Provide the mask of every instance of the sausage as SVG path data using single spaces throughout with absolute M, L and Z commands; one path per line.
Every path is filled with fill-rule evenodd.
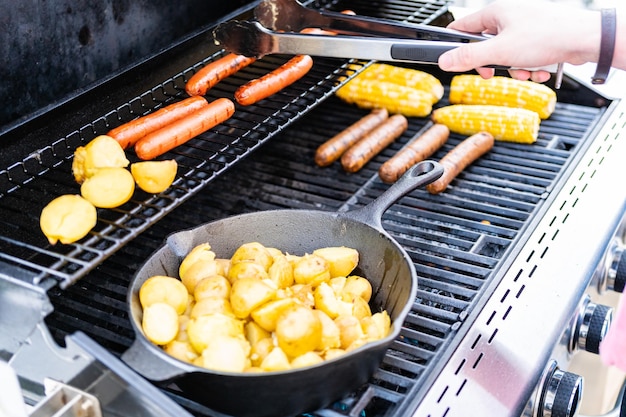
M 202 68 L 191 77 L 186 84 L 185 89 L 187 93 L 191 96 L 205 95 L 207 91 L 213 87 L 219 82 L 229 76 L 246 67 L 257 60 L 254 58 L 231 53 L 224 56 L 208 64 Z
M 350 172 L 356 172 L 360 169 L 371 159 L 400 136 L 408 127 L 408 121 L 404 115 L 396 114 L 387 119 L 346 151 L 341 158 L 341 163 L 345 171 Z
M 131 147 L 140 139 L 146 135 L 163 127 L 175 121 L 199 110 L 204 107 L 208 106 L 208 102 L 202 97 L 190 97 L 162 108 L 150 114 L 143 116 L 121 125 L 109 131 L 107 135 L 115 139 L 121 146 L 124 149 Z
M 465 139 L 451 150 L 442 158 L 440 162 L 444 169 L 444 173 L 440 178 L 425 187 L 430 193 L 435 194 L 444 191 L 451 182 L 462 170 L 491 149 L 494 145 L 494 136 L 487 132 L 479 132 Z
M 198 111 L 189 115 L 145 136 L 137 142 L 134 149 L 138 157 L 143 160 L 151 160 L 176 147 L 185 143 L 194 137 L 223 122 L 229 118 L 234 114 L 235 108 L 234 104 L 230 99 L 224 98 L 219 98 Z
M 234 93 L 235 99 L 240 105 L 247 106 L 253 104 L 276 93 L 291 84 L 303 77 L 312 68 L 313 62 L 312 58 L 308 55 L 296 55 L 284 64 L 267 74 L 257 79 L 252 80 L 239 87 Z
M 413 165 L 424 160 L 430 156 L 446 142 L 449 136 L 450 132 L 449 128 L 442 124 L 434 124 L 422 134 L 410 141 L 407 145 L 388 160 L 382 164 L 379 170 L 379 175 L 382 180 L 387 183 L 393 183 L 409 169 Z
M 318 147 L 315 156 L 315 161 L 317 165 L 323 167 L 331 164 L 342 156 L 343 153 L 367 134 L 373 129 L 388 119 L 388 113 L 386 109 L 373 109 L 370 113 L 337 134 Z

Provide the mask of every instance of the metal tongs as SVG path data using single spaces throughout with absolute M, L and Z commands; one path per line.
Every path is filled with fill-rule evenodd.
M 465 43 L 487 40 L 489 35 L 467 33 L 428 25 L 405 23 L 322 10 L 316 10 L 305 7 L 296 0 L 263 0 L 254 10 L 254 20 L 246 21 L 228 21 L 217 26 L 213 32 L 216 44 L 223 46 L 227 51 L 251 57 L 260 58 L 269 54 L 303 54 L 328 57 L 430 64 L 436 64 L 440 55 Z M 528 69 L 529 70 L 543 70 L 557 74 L 555 88 L 559 88 L 562 77 L 562 64 L 545 67 Z M 320 29 L 333 34 L 321 34 L 301 33 L 305 29 Z M 491 66 L 495 68 L 508 69 L 508 67 Z

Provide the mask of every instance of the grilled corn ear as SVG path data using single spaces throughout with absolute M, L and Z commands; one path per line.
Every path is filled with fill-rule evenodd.
M 391 114 L 401 114 L 408 117 L 426 117 L 432 112 L 432 99 L 430 93 L 391 82 L 362 79 L 357 76 L 336 91 L 336 95 L 346 102 L 365 109 L 384 108 Z
M 468 105 L 458 104 L 439 108 L 433 111 L 431 117 L 434 122 L 446 125 L 451 131 L 465 135 L 471 135 L 483 131 L 489 132 L 498 140 L 523 143 L 534 143 L 538 135 L 540 120 L 538 113 L 525 109 L 491 105 Z
M 356 77 L 363 79 L 378 81 L 390 82 L 426 92 L 432 94 L 433 104 L 440 100 L 443 96 L 444 92 L 444 88 L 440 81 L 432 75 L 423 71 L 380 63 L 374 63 L 365 69 Z
M 451 104 L 478 104 L 497 105 L 532 110 L 538 113 L 541 119 L 547 119 L 554 111 L 557 99 L 555 92 L 547 86 L 530 81 L 524 81 L 500 76 L 484 79 L 478 75 L 456 75 L 451 82 L 449 98 Z

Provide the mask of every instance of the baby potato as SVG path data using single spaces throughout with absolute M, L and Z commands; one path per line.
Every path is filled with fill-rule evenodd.
M 195 318 L 204 315 L 219 313 L 230 316 L 235 317 L 233 310 L 228 299 L 220 297 L 211 296 L 202 299 L 196 302 L 190 313 L 190 318 Z
M 229 298 L 230 294 L 231 286 L 230 282 L 222 275 L 214 275 L 201 279 L 196 285 L 193 292 L 195 300 L 198 301 L 204 298 L 210 297 Z
M 292 369 L 298 368 L 302 368 L 311 366 L 315 365 L 324 361 L 324 359 L 317 353 L 313 351 L 310 351 L 293 359 L 290 364 Z
M 231 263 L 227 276 L 228 279 L 232 284 L 238 280 L 244 278 L 253 278 L 259 280 L 263 280 L 269 278 L 267 272 L 262 265 L 256 263 L 251 261 L 241 261 L 236 263 Z
M 251 243 L 246 243 L 238 247 L 231 258 L 231 263 L 235 264 L 242 261 L 250 261 L 259 264 L 267 271 L 273 263 L 273 257 L 270 251 L 265 246 L 258 242 L 249 242 Z
M 214 340 L 219 336 L 243 337 L 243 322 L 227 315 L 216 313 L 217 314 L 202 315 L 190 320 L 188 326 L 187 331 L 190 343 L 197 353 L 201 353 Z
M 77 241 L 85 237 L 88 233 L 97 223 L 97 211 L 95 206 L 89 201 L 78 195 L 72 195 L 68 194 L 55 198 L 43 208 L 40 217 L 40 227 L 43 233 L 47 238 L 50 244 L 54 245 L 58 242 L 65 244 L 69 244 Z
M 260 368 L 266 372 L 279 371 L 289 370 L 291 366 L 288 358 L 284 351 L 279 347 L 274 347 L 265 357 L 260 364 Z
M 249 347 L 248 342 L 240 337 L 236 337 L 221 335 L 217 335 L 206 348 L 202 351 L 201 358 L 202 367 L 216 371 L 233 372 L 243 372 L 246 368 L 250 366 L 248 357 L 249 351 Z
M 190 320 L 190 316 L 186 314 L 178 315 L 179 330 L 175 340 L 183 342 L 188 342 L 188 340 L 187 327 Z
M 338 317 L 334 320 L 340 330 L 341 348 L 346 349 L 356 341 L 356 340 L 364 338 L 364 334 L 360 323 L 358 319 L 351 315 L 343 315 Z
M 358 264 L 359 260 L 359 255 L 358 251 L 352 248 L 345 247 L 327 247 L 318 249 L 313 251 L 313 254 L 321 257 L 327 260 L 329 264 L 331 277 L 344 277 L 354 270 Z
M 216 256 L 212 250 L 210 244 L 206 243 L 202 243 L 194 247 L 184 258 L 181 263 L 179 267 L 179 275 L 181 279 L 186 275 L 187 269 L 197 261 L 200 260 L 211 261 L 215 260 Z
M 348 279 L 344 276 L 340 277 L 333 277 L 329 282 L 329 284 L 335 293 L 335 294 L 340 295 L 342 292 L 344 287 L 347 280 Z
M 250 357 L 252 365 L 256 367 L 260 367 L 263 361 L 271 351 L 275 348 L 274 343 L 271 337 L 258 340 L 256 343 L 252 344 Z
M 291 287 L 291 297 L 297 300 L 301 304 L 310 308 L 314 308 L 315 304 L 313 289 L 311 285 L 300 284 L 296 284 Z
M 217 275 L 218 269 L 218 265 L 215 260 L 199 259 L 185 269 L 184 275 L 181 276 L 181 280 L 190 294 L 194 294 L 196 287 L 200 281 L 206 278 Z
M 340 293 L 345 301 L 352 302 L 355 297 L 360 297 L 367 302 L 369 302 L 371 298 L 372 292 L 372 287 L 370 282 L 366 279 L 359 276 L 353 275 L 347 277 L 344 285 Z
M 382 337 L 386 337 L 389 333 L 391 329 L 391 319 L 387 311 L 383 310 L 372 315 L 372 320 L 376 323 L 380 330 Z
M 352 315 L 355 316 L 359 321 L 365 317 L 371 317 L 371 310 L 368 303 L 360 297 L 356 297 L 354 300 L 352 310 Z
M 84 180 L 80 188 L 81 195 L 95 206 L 101 208 L 113 208 L 118 207 L 129 201 L 133 195 L 135 188 L 135 183 L 129 171 L 124 168 L 100 168 L 92 175 Z
M 252 347 L 259 341 L 263 339 L 269 338 L 271 337 L 271 333 L 267 331 L 253 321 L 250 321 L 244 324 L 244 335 Z
M 271 287 L 261 280 L 247 277 L 238 279 L 232 284 L 230 298 L 230 302 L 235 316 L 242 319 L 247 318 L 254 309 L 273 299 L 276 293 L 276 289 Z
M 155 194 L 162 192 L 171 186 L 176 176 L 178 166 L 176 160 L 162 160 L 158 161 L 142 161 L 131 164 L 130 171 L 138 187 L 147 192 Z
M 271 280 L 275 283 L 277 287 L 282 289 L 290 287 L 294 283 L 293 268 L 292 264 L 289 262 L 285 256 L 281 255 L 282 256 L 276 256 L 273 258 L 274 260 L 268 271 L 268 275 Z
M 314 312 L 318 317 L 322 326 L 322 334 L 320 344 L 316 350 L 325 351 L 329 349 L 339 348 L 341 346 L 340 331 L 337 325 L 327 314 L 322 311 L 318 310 L 314 310 Z
M 343 349 L 339 348 L 336 349 L 328 349 L 328 350 L 324 352 L 324 360 L 328 361 L 343 355 L 347 352 Z
M 311 308 L 296 304 L 283 312 L 277 321 L 275 332 L 278 345 L 289 357 L 296 357 L 308 352 L 316 349 L 320 344 L 322 336 L 322 325 L 318 317 Z
M 220 275 L 226 277 L 228 276 L 228 272 L 230 267 L 230 261 L 229 259 L 221 258 L 215 258 L 216 261 L 218 269 L 218 275 Z
M 330 266 L 328 261 L 320 256 L 311 254 L 303 257 L 295 264 L 293 272 L 295 282 L 298 284 L 307 284 L 315 287 L 323 282 L 327 282 L 331 279 L 330 270 Z
M 340 312 L 339 307 L 339 300 L 336 295 L 332 288 L 328 284 L 324 282 L 319 285 L 315 288 L 314 293 L 315 309 L 322 311 L 328 315 L 332 320 L 339 316 Z
M 275 258 L 285 256 L 281 250 L 277 248 L 271 247 L 266 247 L 266 248 L 272 256 L 275 260 Z
M 124 168 L 128 166 L 129 162 L 122 147 L 116 140 L 109 136 L 101 135 L 90 141 L 87 145 L 78 147 L 74 153 L 74 158 L 72 164 L 72 171 L 75 179 L 80 185 L 88 178 L 94 175 L 100 168 Z
M 163 302 L 157 302 L 150 305 L 143 310 L 142 328 L 146 337 L 152 342 L 158 345 L 163 345 L 167 344 L 175 339 L 179 330 L 178 314 L 172 306 Z
M 288 308 L 296 304 L 296 301 L 292 298 L 283 298 L 270 301 L 263 304 L 251 312 L 251 317 L 260 327 L 269 332 L 273 332 L 276 328 L 276 323 L 280 315 Z
M 178 279 L 166 276 L 154 276 L 147 279 L 142 285 L 139 292 L 139 299 L 141 304 L 144 309 L 152 304 L 159 302 L 166 303 L 173 307 L 178 314 L 183 314 L 188 306 L 188 292 L 184 285 Z
M 188 363 L 192 363 L 198 356 L 198 355 L 188 341 L 173 340 L 167 344 L 164 348 L 165 352 L 177 359 Z

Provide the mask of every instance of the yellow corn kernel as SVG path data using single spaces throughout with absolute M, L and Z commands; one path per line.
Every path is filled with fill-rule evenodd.
M 452 78 L 449 97 L 450 104 L 480 104 L 497 105 L 532 110 L 538 113 L 541 119 L 547 119 L 554 111 L 557 99 L 555 92 L 547 86 L 530 81 L 524 81 L 500 76 L 484 79 L 478 75 L 458 75 Z
M 431 113 L 432 109 L 432 100 L 430 94 L 420 90 L 390 82 L 376 81 L 361 79 L 357 76 L 336 91 L 336 95 L 346 102 L 365 109 L 384 108 L 391 114 L 401 114 L 408 117 L 425 117 Z
M 458 104 L 439 108 L 433 111 L 431 117 L 434 122 L 446 125 L 451 131 L 465 135 L 471 135 L 483 131 L 491 133 L 496 140 L 525 143 L 533 143 L 537 140 L 540 122 L 539 114 L 531 110 L 491 105 L 470 105 Z
M 390 82 L 420 90 L 430 93 L 432 96 L 433 104 L 439 101 L 443 96 L 444 92 L 444 88 L 440 81 L 432 75 L 426 72 L 414 69 L 399 67 L 388 64 L 378 63 L 374 63 L 361 72 L 357 77 L 361 79 Z

